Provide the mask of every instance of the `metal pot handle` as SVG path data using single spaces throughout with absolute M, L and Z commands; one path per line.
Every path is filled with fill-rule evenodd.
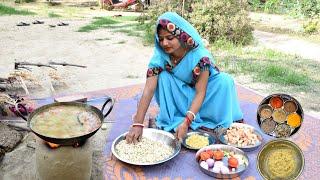
M 114 102 L 114 101 L 111 97 L 107 97 L 107 98 L 103 105 L 101 109 L 102 114 L 104 110 L 104 109 L 109 102 L 111 102 L 111 104 L 108 111 L 106 112 L 108 113 L 103 114 L 103 118 L 106 118 L 109 114 L 113 108 Z
M 16 113 L 15 114 L 20 117 L 26 121 L 27 121 L 28 113 L 28 112 L 27 108 L 23 105 L 19 103 L 16 103 L 15 105 Z M 21 106 L 22 110 L 23 108 L 26 114 L 26 115 L 27 116 L 23 115 L 22 111 L 21 113 L 19 109 Z

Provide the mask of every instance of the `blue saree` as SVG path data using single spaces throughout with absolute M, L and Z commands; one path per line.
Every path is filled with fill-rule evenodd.
M 161 26 L 176 36 L 179 40 L 181 45 L 186 46 L 190 49 L 177 66 L 172 65 L 169 55 L 164 52 L 160 45 L 157 32 L 155 36 L 155 43 L 154 54 L 150 61 L 148 68 L 147 77 L 158 75 L 158 84 L 155 93 L 156 100 L 160 108 L 159 113 L 156 118 L 156 125 L 160 128 L 166 131 L 176 130 L 180 123 L 182 123 L 191 104 L 195 95 L 196 91 L 194 86 L 197 81 L 197 77 L 201 71 L 209 71 L 209 77 L 207 87 L 206 95 L 202 105 L 191 125 L 193 130 L 203 127 L 213 129 L 218 126 L 227 127 L 234 121 L 241 120 L 243 117 L 239 104 L 234 82 L 231 76 L 223 72 L 221 72 L 215 67 L 213 58 L 209 51 L 205 48 L 201 37 L 192 25 L 176 13 L 168 12 L 162 15 L 158 18 L 156 27 Z

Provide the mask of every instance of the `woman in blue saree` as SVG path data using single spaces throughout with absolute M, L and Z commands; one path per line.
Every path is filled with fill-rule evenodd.
M 143 120 L 151 100 L 154 95 L 159 106 L 159 113 L 156 118 L 156 126 L 166 131 L 175 131 L 178 139 L 181 140 L 186 134 L 189 128 L 195 130 L 199 128 L 214 129 L 218 127 L 228 128 L 234 121 L 242 120 L 243 116 L 238 101 L 234 81 L 228 74 L 219 71 L 214 64 L 214 60 L 209 51 L 205 48 L 201 37 L 192 25 L 176 13 L 168 12 L 163 14 L 157 19 L 154 54 L 148 66 L 147 78 L 143 93 L 139 103 L 137 112 L 132 125 L 126 137 L 128 143 L 135 142 L 141 137 L 143 129 Z

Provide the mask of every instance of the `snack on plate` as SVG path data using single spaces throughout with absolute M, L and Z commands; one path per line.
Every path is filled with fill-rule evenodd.
M 152 163 L 156 162 L 161 161 L 169 157 L 174 153 L 174 149 L 165 144 L 143 137 L 142 137 L 141 141 L 135 144 L 132 143 L 130 144 L 127 143 L 126 140 L 122 140 L 117 144 L 115 148 L 118 153 L 120 157 L 134 163 Z
M 191 147 L 194 148 L 199 149 L 201 148 L 209 145 L 209 141 L 208 137 L 197 134 L 193 134 L 189 136 L 186 140 L 186 144 Z
M 226 135 L 224 135 L 225 140 L 228 142 L 228 145 L 235 145 L 238 147 L 244 147 L 253 146 L 260 142 L 258 135 L 255 133 L 253 128 L 246 127 L 232 126 L 227 130 Z

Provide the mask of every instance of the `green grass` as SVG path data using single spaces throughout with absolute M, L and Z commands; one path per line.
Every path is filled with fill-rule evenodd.
M 55 18 L 62 17 L 62 16 L 53 12 L 48 12 L 48 17 L 53 18 Z
M 211 49 L 216 55 L 216 63 L 226 71 L 237 76 L 243 74 L 252 76 L 254 80 L 263 83 L 270 83 L 279 86 L 291 86 L 297 89 L 303 89 L 307 91 L 311 86 L 316 84 L 320 87 L 320 77 L 316 76 L 317 73 L 320 68 L 320 64 L 309 60 L 268 49 L 263 48 L 257 49 L 250 47 L 238 47 L 228 42 L 221 40 L 214 44 Z M 219 54 L 223 54 L 223 56 L 219 56 Z
M 264 48 L 258 45 L 249 46 L 245 47 L 237 46 L 223 40 L 222 40 L 212 45 L 211 50 L 213 52 L 217 66 L 223 71 L 227 72 L 233 75 L 237 81 L 247 87 L 255 87 L 256 90 L 263 94 L 270 94 L 282 92 L 282 93 L 289 94 L 299 99 L 300 103 L 308 110 L 320 111 L 320 107 L 318 105 L 320 102 L 320 97 L 318 96 L 320 93 L 320 77 L 318 74 L 320 67 L 320 63 L 318 62 L 296 56 L 290 55 L 276 51 Z M 266 89 L 262 87 L 269 87 Z M 261 87 L 261 89 L 256 87 Z
M 1 4 L 0 5 L 0 16 L 7 15 L 35 15 L 36 13 L 24 10 L 18 10 L 14 8 Z
M 96 20 L 90 23 L 90 24 L 79 28 L 78 32 L 88 32 L 102 28 L 106 28 L 110 26 L 108 25 L 117 24 L 121 22 L 116 20 L 115 20 L 109 17 L 100 17 L 96 18 L 93 18 Z
M 128 22 L 135 21 L 136 17 L 134 16 L 122 16 L 120 17 L 93 17 L 94 21 L 87 25 L 82 27 L 77 31 L 80 32 L 88 32 L 102 28 L 118 28 L 131 26 L 130 24 L 126 25 L 127 24 L 121 24 L 119 23 L 124 23 Z M 120 24 L 120 27 L 116 27 L 115 24 Z

